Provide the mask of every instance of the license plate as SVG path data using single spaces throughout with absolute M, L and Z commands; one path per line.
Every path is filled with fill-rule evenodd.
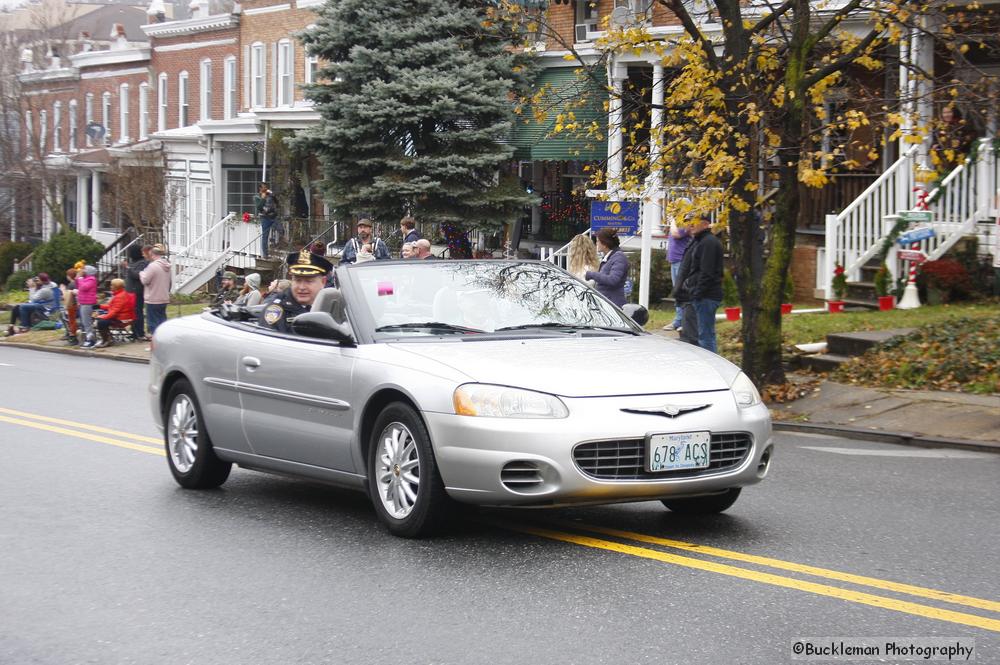
M 654 434 L 649 437 L 647 449 L 646 469 L 651 472 L 708 468 L 710 463 L 710 445 L 711 437 L 710 432 L 697 432 L 676 433 L 666 434 Z

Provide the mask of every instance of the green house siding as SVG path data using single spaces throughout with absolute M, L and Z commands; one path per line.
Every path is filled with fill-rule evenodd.
M 511 142 L 515 149 L 515 158 L 523 161 L 542 160 L 571 161 L 603 161 L 607 156 L 607 114 L 603 106 L 608 97 L 607 91 L 591 79 L 579 74 L 575 67 L 545 69 L 539 74 L 534 87 L 535 92 L 546 88 L 542 103 L 547 115 L 541 122 L 535 120 L 533 108 L 527 107 L 516 119 Z M 566 114 L 572 112 L 580 130 L 564 130 L 557 134 L 553 134 L 559 114 Z M 599 129 L 599 135 L 588 135 L 587 129 L 595 120 Z

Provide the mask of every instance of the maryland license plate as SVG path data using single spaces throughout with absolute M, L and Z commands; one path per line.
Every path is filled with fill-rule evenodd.
M 710 432 L 693 432 L 650 435 L 647 448 L 646 470 L 653 472 L 708 468 L 710 463 L 710 447 L 711 437 Z

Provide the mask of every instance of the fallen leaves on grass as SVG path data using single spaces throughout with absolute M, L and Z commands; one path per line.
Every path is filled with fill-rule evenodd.
M 764 402 L 768 404 L 790 402 L 807 395 L 813 392 L 818 383 L 818 379 L 813 381 L 799 382 L 788 382 L 777 385 L 769 385 L 764 388 L 761 395 Z
M 894 339 L 841 366 L 833 376 L 835 380 L 871 386 L 912 389 L 927 389 L 984 394 L 1000 392 L 1000 346 L 997 333 L 1000 328 L 1000 313 L 986 318 L 959 318 L 922 327 L 910 335 Z

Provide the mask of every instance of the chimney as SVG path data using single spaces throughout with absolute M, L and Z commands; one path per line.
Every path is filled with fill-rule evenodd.
M 128 42 L 125 33 L 124 25 L 120 23 L 115 23 L 112 27 L 110 34 L 111 41 L 110 50 L 118 50 L 128 48 Z
M 210 15 L 209 12 L 209 4 L 208 0 L 192 0 L 189 5 L 191 18 L 204 18 Z
M 22 71 L 26 73 L 34 71 L 33 62 L 33 51 L 29 48 L 24 48 L 21 53 Z
M 93 44 L 90 38 L 90 33 L 82 30 L 79 34 L 78 41 L 80 45 L 80 52 L 88 52 L 92 50 Z
M 52 69 L 59 69 L 61 66 L 61 62 L 60 58 L 58 54 L 58 49 L 54 48 L 50 45 L 48 48 L 46 56 L 49 60 L 50 63 L 49 68 Z
M 165 6 L 163 0 L 151 0 L 146 12 L 148 19 L 151 23 L 160 23 L 164 22 L 166 18 L 165 13 Z
M 242 14 L 242 8 L 241 4 L 238 0 L 234 0 L 233 5 L 231 12 L 232 15 L 237 16 Z

